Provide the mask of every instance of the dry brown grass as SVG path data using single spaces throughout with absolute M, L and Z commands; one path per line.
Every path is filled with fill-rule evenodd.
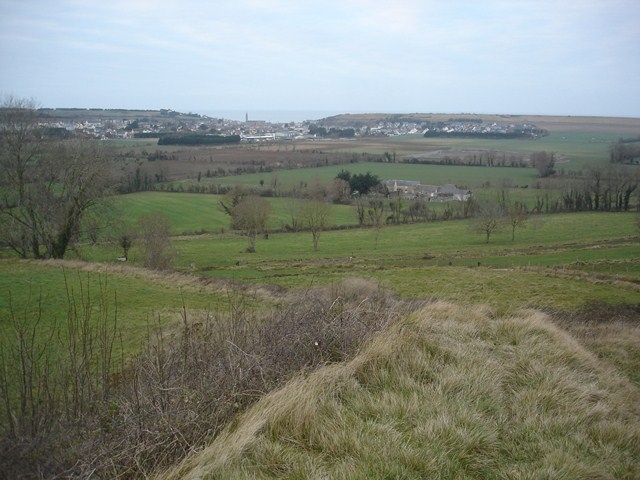
M 640 325 L 640 304 L 614 306 L 601 303 L 589 303 L 578 311 L 566 313 L 557 313 L 554 318 L 558 325 L 565 329 L 583 345 L 595 354 L 599 359 L 612 365 L 629 378 L 635 385 L 640 386 Z
M 306 376 L 298 376 L 283 388 L 268 395 L 222 433 L 211 445 L 159 478 L 172 479 L 231 478 L 558 478 L 637 478 L 640 474 L 640 390 L 539 311 L 524 311 L 515 316 L 497 317 L 490 309 L 460 306 L 439 302 L 394 325 L 349 362 L 332 365 Z

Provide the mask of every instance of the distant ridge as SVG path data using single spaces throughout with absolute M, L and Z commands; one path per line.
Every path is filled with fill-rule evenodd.
M 555 116 L 516 114 L 484 114 L 462 113 L 369 113 L 365 114 L 361 113 L 353 114 L 346 113 L 321 119 L 317 123 L 321 125 L 345 126 L 360 125 L 374 125 L 380 122 L 430 122 L 447 121 L 458 118 L 475 119 L 488 123 L 494 122 L 503 123 L 511 121 L 520 123 L 529 122 L 550 131 L 588 131 L 590 126 L 597 127 L 598 131 L 608 131 L 617 133 L 640 134 L 640 118 L 622 117 L 574 116 Z
M 107 120 L 112 119 L 134 119 L 142 117 L 154 118 L 183 117 L 191 119 L 201 117 L 201 115 L 194 113 L 183 113 L 168 109 L 152 110 L 130 109 L 115 109 L 93 108 L 39 108 L 37 111 L 40 116 L 49 118 L 74 120 L 93 119 Z

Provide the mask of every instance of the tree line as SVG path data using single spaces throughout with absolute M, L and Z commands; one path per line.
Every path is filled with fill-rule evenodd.
M 618 164 L 640 164 L 640 134 L 637 138 L 621 139 L 611 145 L 609 149 L 610 155 L 610 162 Z
M 159 134 L 158 145 L 187 145 L 191 146 L 196 145 L 219 145 L 240 143 L 241 139 L 240 135 L 210 135 L 189 133 L 187 134 Z
M 311 124 L 309 127 L 309 134 L 314 135 L 321 137 L 346 138 L 351 138 L 355 137 L 355 129 L 351 128 L 339 129 L 341 128 L 332 127 L 328 130 L 324 127 Z

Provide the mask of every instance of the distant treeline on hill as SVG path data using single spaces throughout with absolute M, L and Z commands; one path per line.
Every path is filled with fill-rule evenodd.
M 532 138 L 536 138 L 548 135 L 549 132 L 532 124 L 527 124 L 523 123 L 519 124 L 492 123 L 483 125 L 482 119 L 456 118 L 452 118 L 447 121 L 428 122 L 423 122 L 422 127 L 425 131 L 423 137 L 474 138 L 505 139 Z
M 453 131 L 449 132 L 443 131 L 433 131 L 432 130 L 425 132 L 424 137 L 430 138 L 439 137 L 472 138 L 495 139 L 507 139 L 530 138 L 534 138 L 547 134 L 532 134 L 532 132 L 520 132 L 516 131 L 506 132 L 475 132 Z
M 462 117 L 458 118 L 451 118 L 447 121 L 452 122 L 476 123 L 479 124 L 483 123 L 483 119 L 481 118 L 473 118 Z
M 355 128 L 350 128 L 342 129 L 333 127 L 328 130 L 324 127 L 318 126 L 314 124 L 309 125 L 309 134 L 314 135 L 321 137 L 348 138 L 353 138 L 355 135 Z
M 239 143 L 241 139 L 239 135 L 230 135 L 226 136 L 222 135 L 208 135 L 193 133 L 178 134 L 174 133 L 138 133 L 134 134 L 134 138 L 158 138 L 158 145 L 218 145 Z
M 610 163 L 636 164 L 640 163 L 640 136 L 633 138 L 620 138 L 617 142 L 610 145 Z

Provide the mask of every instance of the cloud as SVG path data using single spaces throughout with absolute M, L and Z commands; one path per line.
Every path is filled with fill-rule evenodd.
M 321 3 L 286 0 L 238 0 L 222 2 L 151 0 L 92 2 L 76 0 L 0 1 L 0 90 L 10 92 L 30 86 L 29 97 L 40 97 L 39 90 L 60 104 L 78 100 L 80 91 L 86 91 L 85 98 L 96 92 L 96 104 L 104 105 L 116 97 L 121 106 L 128 94 L 132 101 L 162 99 L 162 106 L 180 108 L 169 101 L 202 98 L 203 102 L 226 102 L 229 109 L 238 102 L 256 101 L 264 108 L 307 108 L 310 104 L 382 109 L 395 110 L 394 104 L 420 111 L 433 105 L 496 105 L 493 110 L 548 108 L 566 104 L 567 90 L 580 81 L 580 92 L 596 92 L 619 110 L 640 112 L 637 98 L 639 87 L 627 80 L 640 74 L 637 47 L 640 43 L 640 4 L 631 0 L 571 0 L 563 1 L 485 0 L 480 2 L 427 0 L 327 0 Z M 65 86 L 53 94 L 52 84 Z

